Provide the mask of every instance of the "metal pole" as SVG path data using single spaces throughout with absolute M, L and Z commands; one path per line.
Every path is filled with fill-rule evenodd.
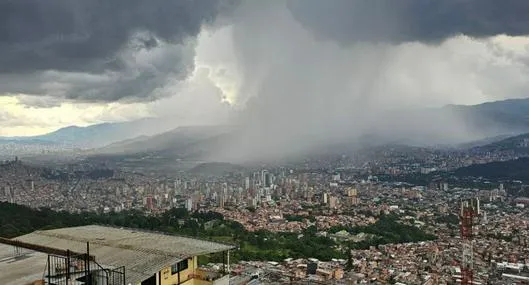
M 87 250 L 87 254 L 86 258 L 87 264 L 86 263 L 87 273 L 86 277 L 87 279 L 87 283 L 88 285 L 92 285 L 91 271 L 90 268 L 90 253 L 89 242 L 86 243 Z
M 67 250 L 67 255 L 66 264 L 67 262 L 66 269 L 66 285 L 70 284 L 69 283 L 70 275 L 70 252 L 71 251 Z
M 51 284 L 51 268 L 50 259 L 50 255 L 48 255 L 48 284 Z

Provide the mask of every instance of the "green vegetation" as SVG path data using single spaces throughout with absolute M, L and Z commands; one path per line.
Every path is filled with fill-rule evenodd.
M 61 181 L 65 182 L 71 179 L 76 179 L 84 177 L 95 180 L 100 179 L 111 179 L 114 175 L 114 170 L 108 169 L 97 169 L 85 171 L 74 171 L 73 175 L 63 171 L 57 170 L 43 169 L 41 176 L 46 179 L 53 180 Z
M 358 233 L 362 232 L 378 236 L 376 238 L 358 243 L 353 246 L 353 248 L 363 249 L 381 244 L 415 242 L 431 240 L 437 239 L 434 235 L 426 233 L 417 227 L 403 224 L 398 222 L 396 217 L 392 216 L 382 216 L 377 222 L 369 226 L 353 228 L 353 233 Z
M 256 208 L 254 207 L 247 207 L 246 209 L 251 212 L 253 213 L 256 212 Z
M 344 258 L 343 253 L 337 249 L 338 244 L 329 238 L 316 235 L 316 229 L 312 227 L 305 230 L 302 234 L 294 233 L 273 233 L 265 231 L 260 231 L 253 233 L 248 233 L 245 238 L 240 244 L 241 246 L 240 254 L 246 259 L 253 260 L 268 260 L 279 261 L 289 257 L 298 258 L 303 257 L 307 258 L 312 257 L 322 260 L 329 260 L 333 258 Z
M 293 221 L 302 222 L 306 219 L 307 219 L 312 222 L 314 222 L 316 219 L 312 216 L 308 216 L 290 215 L 285 215 L 284 218 L 288 221 Z
M 305 218 L 306 217 L 295 215 L 285 215 L 284 218 L 288 221 L 293 221 L 302 222 Z
M 456 170 L 455 174 L 459 176 L 463 176 L 484 177 L 491 179 L 499 179 L 514 180 L 529 181 L 529 171 L 527 170 L 529 165 L 529 158 L 519 158 L 519 159 L 501 162 L 493 162 L 489 163 L 472 165 L 467 167 L 461 168 Z
M 47 229 L 95 224 L 99 224 L 159 231 L 208 239 L 223 242 L 235 243 L 240 245 L 240 249 L 233 254 L 234 262 L 240 259 L 251 260 L 281 260 L 288 257 L 314 257 L 323 260 L 328 260 L 335 257 L 341 257 L 341 253 L 331 247 L 336 246 L 332 240 L 324 237 L 317 237 L 314 230 L 308 231 L 299 239 L 297 234 L 287 233 L 272 233 L 265 231 L 254 232 L 247 232 L 241 224 L 226 220 L 220 214 L 211 212 L 190 214 L 184 209 L 175 208 L 157 216 L 149 216 L 134 210 L 117 213 L 100 214 L 87 212 L 77 214 L 65 212 L 57 212 L 47 209 L 33 209 L 23 206 L 0 202 L 0 236 L 10 238 L 25 234 L 40 229 Z M 213 221 L 214 226 L 206 226 Z M 215 261 L 219 256 L 212 256 Z
M 438 176 L 445 173 L 441 173 L 435 172 L 427 174 L 418 173 L 404 174 L 400 175 L 378 174 L 377 176 L 379 181 L 388 182 L 397 182 L 395 181 L 410 183 L 408 184 L 426 186 L 432 181 L 433 176 Z
M 342 230 L 345 230 L 352 234 L 364 233 L 373 235 L 376 237 L 362 241 L 348 243 L 348 247 L 355 249 L 367 249 L 371 246 L 377 246 L 382 244 L 401 243 L 425 241 L 436 239 L 436 236 L 426 233 L 417 227 L 400 223 L 396 216 L 388 215 L 383 215 L 376 223 L 366 226 L 362 226 L 350 228 L 342 226 L 332 228 L 330 232 L 335 233 Z
M 321 260 L 329 260 L 333 258 L 347 258 L 346 254 L 340 249 L 344 246 L 327 237 L 317 235 L 317 229 L 313 226 L 300 233 L 272 233 L 267 231 L 247 232 L 241 224 L 231 221 L 225 220 L 221 214 L 211 212 L 203 213 L 189 213 L 184 209 L 172 209 L 160 215 L 150 216 L 134 210 L 108 214 L 55 212 L 49 209 L 33 209 L 23 206 L 0 202 L 0 236 L 10 238 L 25 234 L 40 229 L 47 229 L 95 224 L 99 224 L 159 231 L 238 244 L 241 248 L 232 255 L 233 261 L 244 260 L 267 260 L 280 261 L 287 257 L 300 258 L 317 258 Z M 358 233 L 362 232 L 374 234 L 376 238 L 365 242 L 347 245 L 352 248 L 362 248 L 385 243 L 408 242 L 432 239 L 436 237 L 427 234 L 415 227 L 401 224 L 393 217 L 383 217 L 375 224 L 364 227 L 358 227 L 346 229 L 352 233 Z M 205 257 L 201 261 L 220 261 L 221 257 L 217 255 Z
M 435 221 L 438 223 L 444 223 L 448 225 L 458 225 L 459 223 L 459 218 L 457 215 L 453 214 L 447 214 L 449 215 L 440 216 L 436 217 Z

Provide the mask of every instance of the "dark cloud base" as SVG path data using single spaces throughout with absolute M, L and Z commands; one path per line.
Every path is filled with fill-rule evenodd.
M 318 38 L 340 42 L 346 44 L 362 41 L 383 42 L 406 42 L 411 41 L 438 42 L 454 35 L 463 34 L 474 37 L 486 37 L 500 34 L 515 35 L 529 35 L 529 1 L 523 0 L 380 0 L 335 0 L 331 1 L 311 0 L 288 0 L 288 7 L 295 18 L 307 28 L 315 33 Z
M 0 93 L 23 93 L 89 102 L 110 102 L 122 100 L 136 101 L 151 100 L 158 98 L 156 90 L 164 86 L 168 78 L 177 79 L 184 79 L 194 70 L 194 44 L 196 37 L 204 26 L 214 23 L 217 17 L 231 11 L 237 4 L 237 0 L 188 0 L 184 1 L 172 0 L 45 0 L 0 0 L 0 82 L 9 81 L 4 85 L 0 85 Z M 152 50 L 160 47 L 160 41 L 171 46 L 164 53 L 165 58 L 143 66 L 134 66 L 135 59 L 123 55 L 124 50 Z M 49 89 L 45 82 L 59 82 L 61 86 Z M 16 82 L 5 79 L 10 77 L 25 78 Z M 90 76 L 101 76 L 98 80 L 89 79 Z M 74 72 L 75 76 L 60 76 Z M 85 80 L 80 74 L 86 74 Z M 51 71 L 51 75 L 44 72 Z
M 529 1 L 525 0 L 290 0 L 279 1 L 255 0 L 47 0 L 0 0 L 0 93 L 22 93 L 47 96 L 68 100 L 91 102 L 138 101 L 154 100 L 165 95 L 160 91 L 169 79 L 184 80 L 194 69 L 194 47 L 195 39 L 205 25 L 216 25 L 220 17 L 225 24 L 244 25 L 231 15 L 245 4 L 250 4 L 251 10 L 242 12 L 260 19 L 267 29 L 276 29 L 274 21 L 261 16 L 272 6 L 279 7 L 285 13 L 291 13 L 298 22 L 320 39 L 349 44 L 361 41 L 400 43 L 410 41 L 418 41 L 434 43 L 458 34 L 480 37 L 502 34 L 515 35 L 529 35 Z M 165 53 L 166 59 L 142 66 L 134 66 L 134 57 L 129 63 L 122 53 L 124 49 L 153 50 L 163 47 L 166 43 L 177 49 Z M 101 76 L 98 80 L 81 78 L 78 74 Z M 75 73 L 74 77 L 59 78 L 63 73 Z M 49 88 L 49 82 L 59 86 L 59 90 Z M 252 41 L 260 38 L 259 34 L 252 34 Z M 235 46 L 236 52 L 242 53 L 243 47 Z
M 151 33 L 153 37 L 144 40 L 144 48 L 151 48 L 156 45 L 155 37 L 174 43 L 181 43 L 188 37 L 195 37 L 205 23 L 211 23 L 222 9 L 226 9 L 226 2 L 221 0 L 182 1 L 162 0 L 108 0 L 49 0 L 45 1 L 31 0 L 1 0 L 0 6 L 0 73 L 14 73 L 33 72 L 38 70 L 85 71 L 99 72 L 109 69 L 116 69 L 121 66 L 115 55 L 127 42 L 134 33 L 144 31 Z

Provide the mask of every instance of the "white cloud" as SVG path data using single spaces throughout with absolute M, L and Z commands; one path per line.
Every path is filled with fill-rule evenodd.
M 215 85 L 222 91 L 222 95 L 227 102 L 234 104 L 238 101 L 237 92 L 240 87 L 241 81 L 240 71 L 238 69 L 237 62 L 236 51 L 233 45 L 232 36 L 232 26 L 225 26 L 214 30 L 205 30 L 199 34 L 197 41 L 195 64 L 196 68 L 207 68 L 210 70 L 207 81 L 208 80 Z
M 9 96 L 0 96 L 0 128 L 0 136 L 22 136 L 37 135 L 53 131 L 59 128 L 74 125 L 82 126 L 111 121 L 125 121 L 145 117 L 149 114 L 144 104 L 128 104 L 114 103 L 104 104 L 82 103 L 62 103 L 56 106 L 50 107 L 33 107 L 22 104 L 17 97 Z

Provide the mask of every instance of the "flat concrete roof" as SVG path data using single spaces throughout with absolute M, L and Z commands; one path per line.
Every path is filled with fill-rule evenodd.
M 42 279 L 45 274 L 47 259 L 47 254 L 24 249 L 20 249 L 21 253 L 15 256 L 15 247 L 10 245 L 0 244 L 0 284 L 5 285 L 16 285 L 27 284 L 34 281 Z
M 225 244 L 192 238 L 138 230 L 94 225 L 66 228 L 34 232 L 13 239 L 20 241 L 33 244 L 78 252 L 86 252 L 86 242 L 90 243 L 90 255 L 95 256 L 96 261 L 103 266 L 114 267 L 125 266 L 126 282 L 135 284 L 148 278 L 162 269 L 179 261 L 190 257 L 225 251 L 236 248 L 234 245 Z M 45 262 L 42 266 L 44 270 Z

